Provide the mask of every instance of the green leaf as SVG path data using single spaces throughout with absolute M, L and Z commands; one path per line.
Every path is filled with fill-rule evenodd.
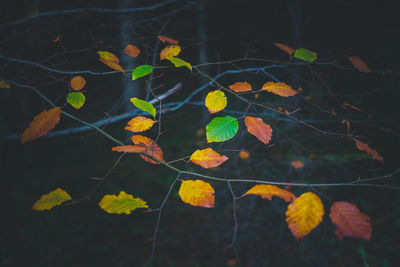
M 40 200 L 36 201 L 33 206 L 32 209 L 41 211 L 45 210 L 49 210 L 55 206 L 59 205 L 66 201 L 71 200 L 71 198 L 69 194 L 65 191 L 63 189 L 57 188 L 57 189 L 47 194 L 41 196 Z
M 85 97 L 83 93 L 79 92 L 72 92 L 67 95 L 67 102 L 72 106 L 77 109 L 79 109 L 84 105 L 85 101 Z
M 295 52 L 294 57 L 311 63 L 317 59 L 317 53 L 314 52 L 304 48 L 299 48 L 295 50 Z
M 208 143 L 213 142 L 222 142 L 230 139 L 235 136 L 238 130 L 238 122 L 235 117 L 227 116 L 225 117 L 217 117 L 212 120 L 206 127 L 206 131 L 207 139 Z
M 173 57 L 168 57 L 167 59 L 172 63 L 173 63 L 175 67 L 179 67 L 183 66 L 188 68 L 188 69 L 192 71 L 192 67 L 191 64 L 179 58 Z
M 147 203 L 143 200 L 139 198 L 134 198 L 131 194 L 127 194 L 123 191 L 121 191 L 119 195 L 105 195 L 99 203 L 99 206 L 108 213 L 113 213 L 120 214 L 122 213 L 129 214 L 134 210 L 138 208 L 148 208 L 148 207 Z
M 156 110 L 153 105 L 146 101 L 139 99 L 135 97 L 133 98 L 131 98 L 130 101 L 138 108 L 148 113 L 154 117 L 155 117 L 156 113 Z
M 132 80 L 135 80 L 142 77 L 147 75 L 153 72 L 153 67 L 149 65 L 143 65 L 139 66 L 132 71 Z

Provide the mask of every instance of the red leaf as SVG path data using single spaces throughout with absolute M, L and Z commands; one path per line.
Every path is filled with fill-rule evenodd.
M 253 117 L 249 116 L 245 116 L 245 122 L 248 132 L 255 136 L 261 141 L 265 144 L 267 144 L 270 142 L 272 135 L 272 131 L 271 127 L 267 124 L 263 122 L 264 121 L 260 118 Z
M 164 161 L 163 156 L 163 152 L 159 146 L 151 139 L 147 137 L 139 135 L 135 135 L 131 137 L 132 142 L 136 145 L 139 146 L 145 146 L 146 148 L 147 149 L 143 152 L 146 154 L 151 156 L 156 159 L 160 161 Z M 160 164 L 150 158 L 143 155 L 140 155 L 144 160 L 152 164 Z
M 358 57 L 356 56 L 351 56 L 353 57 L 348 57 L 348 58 L 353 65 L 358 71 L 362 72 L 367 73 L 371 72 L 371 70 L 365 62 Z

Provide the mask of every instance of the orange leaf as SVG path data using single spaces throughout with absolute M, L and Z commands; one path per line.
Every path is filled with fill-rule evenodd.
M 211 148 L 207 148 L 202 150 L 197 150 L 191 155 L 190 160 L 191 161 L 196 164 L 204 168 L 209 168 L 216 167 L 220 165 L 230 158 L 223 155 L 221 155 L 215 151 Z
M 239 154 L 239 157 L 242 159 L 246 159 L 250 158 L 250 154 L 249 152 L 245 150 L 241 150 Z
M 296 168 L 297 169 L 303 168 L 304 167 L 304 163 L 302 161 L 296 160 L 297 161 L 292 161 L 291 163 L 292 167 Z
M 287 202 L 289 202 L 296 199 L 296 196 L 292 193 L 286 190 L 285 190 L 273 185 L 256 185 L 251 188 L 251 189 L 247 191 L 244 195 L 248 195 L 250 194 L 257 195 L 263 198 L 263 199 L 268 198 L 266 199 L 272 200 L 272 197 L 275 196 L 279 197 L 283 199 Z
M 71 88 L 75 91 L 80 91 L 86 84 L 86 80 L 81 76 L 75 76 L 75 77 L 71 79 L 70 84 Z
M 112 61 L 108 61 L 102 58 L 99 58 L 100 61 L 108 66 L 113 69 L 119 71 L 123 73 L 125 73 L 124 69 L 117 63 Z
M 321 223 L 324 213 L 324 208 L 322 203 L 319 197 L 315 194 L 311 192 L 306 192 L 308 193 L 303 193 L 300 197 L 296 198 L 292 203 L 290 203 L 286 212 L 286 221 L 290 230 L 297 240 L 300 239 L 308 234 Z
M 45 135 L 57 125 L 60 119 L 61 107 L 56 107 L 46 111 L 46 110 L 35 116 L 33 120 L 28 127 L 24 132 L 22 136 L 21 143 L 22 144 L 28 141 L 33 141 L 33 140 Z
M 134 58 L 136 58 L 140 53 L 140 49 L 137 47 L 131 44 L 128 44 L 125 48 L 124 50 L 125 54 L 126 54 Z
M 138 153 L 145 152 L 146 148 L 147 147 L 141 146 L 137 146 L 128 145 L 124 146 L 116 146 L 112 148 L 112 151 L 120 152 L 133 153 Z
M 366 215 L 359 211 L 356 205 L 346 202 L 336 202 L 331 206 L 330 217 L 333 223 L 338 227 L 337 229 L 342 235 L 349 236 L 355 238 L 362 238 L 368 240 L 370 240 L 372 228 L 370 222 L 370 218 Z
M 279 43 L 275 43 L 275 47 L 276 46 L 282 50 L 290 55 L 294 54 L 295 50 L 292 48 L 286 45 Z
M 251 85 L 247 82 L 237 82 L 229 86 L 229 88 L 234 91 L 238 93 L 243 92 L 247 92 L 252 90 L 252 89 Z
M 215 198 L 214 193 L 215 193 L 213 188 L 210 184 L 205 182 L 201 180 L 184 180 L 181 184 L 179 191 L 179 195 L 182 201 L 193 206 L 196 206 L 208 208 L 213 208 L 214 206 Z
M 371 72 L 371 70 L 365 62 L 358 57 L 356 56 L 352 56 L 347 58 L 349 59 L 349 60 L 358 71 L 361 72 L 367 73 Z
M 264 90 L 281 96 L 286 97 L 293 96 L 297 94 L 297 93 L 291 86 L 286 84 L 282 82 L 268 82 L 263 85 L 262 90 Z
M 346 102 L 344 102 L 343 105 L 351 108 L 360 112 L 363 112 L 362 109 L 359 108 Z
M 173 39 L 165 36 L 159 35 L 158 36 L 159 40 L 164 43 L 168 43 L 173 44 L 175 45 L 179 43 L 179 41 Z
M 147 137 L 139 135 L 135 135 L 130 138 L 135 145 L 142 146 L 142 145 L 146 147 L 146 151 L 142 152 L 160 161 L 164 161 L 163 157 L 163 153 L 160 147 L 151 139 Z M 140 155 L 144 160 L 152 164 L 159 164 L 159 163 L 143 155 Z
M 263 122 L 264 121 L 260 118 L 253 117 L 249 116 L 245 116 L 245 124 L 249 133 L 255 136 L 261 141 L 265 144 L 267 144 L 270 142 L 272 135 L 272 131 L 271 127 L 267 124 Z
M 160 60 L 166 59 L 177 56 L 181 51 L 181 50 L 180 46 L 176 45 L 169 45 L 163 49 L 160 53 Z
M 129 121 L 127 127 L 126 125 L 125 130 L 128 130 L 134 132 L 140 132 L 145 131 L 151 128 L 155 122 L 154 120 L 141 116 L 137 116 Z
M 383 163 L 383 157 L 375 150 L 368 146 L 369 145 L 360 141 L 355 138 L 352 138 L 354 141 L 357 148 L 362 151 L 365 151 L 367 154 L 372 155 L 372 158 L 377 160 Z

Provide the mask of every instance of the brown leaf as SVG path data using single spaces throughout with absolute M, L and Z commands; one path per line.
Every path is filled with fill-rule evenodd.
M 21 142 L 22 144 L 29 141 L 32 141 L 46 134 L 55 127 L 58 123 L 60 119 L 61 107 L 56 107 L 46 111 L 46 110 L 35 116 L 33 120 L 28 127 L 24 132 L 22 136 Z
M 298 160 L 294 161 L 291 162 L 292 167 L 296 168 L 294 169 L 299 169 L 304 167 L 304 163 L 302 161 Z
M 252 90 L 252 89 L 251 85 L 247 82 L 237 82 L 229 86 L 229 88 L 234 91 L 238 93 L 243 92 L 247 92 Z
M 367 73 L 371 72 L 371 70 L 365 62 L 358 57 L 356 56 L 352 56 L 347 58 L 349 59 L 349 60 L 358 71 L 361 72 Z
M 131 44 L 128 44 L 125 48 L 124 50 L 125 54 L 126 54 L 134 58 L 136 58 L 140 53 L 140 49 L 137 47 Z
M 270 141 L 272 136 L 272 131 L 271 127 L 267 124 L 263 122 L 264 121 L 260 118 L 253 117 L 249 116 L 245 116 L 245 124 L 249 133 L 255 136 L 262 142 L 267 145 Z
M 291 86 L 286 84 L 282 82 L 268 82 L 263 85 L 262 90 L 263 90 L 279 95 L 284 97 L 288 97 L 296 95 L 297 93 Z
M 292 48 L 286 45 L 279 43 L 275 43 L 275 47 L 276 46 L 279 48 L 283 51 L 289 54 L 290 55 L 294 54 L 295 50 Z
M 375 150 L 370 147 L 369 146 L 369 145 L 360 141 L 355 138 L 352 138 L 354 141 L 357 148 L 362 151 L 365 151 L 367 154 L 372 155 L 372 158 L 377 160 L 383 163 L 383 157 Z
M 134 144 L 138 146 L 145 146 L 146 148 L 147 149 L 143 152 L 146 154 L 151 156 L 156 159 L 160 161 L 164 161 L 163 156 L 163 152 L 159 146 L 151 139 L 147 137 L 139 135 L 134 135 L 130 138 Z M 144 155 L 140 155 L 144 160 L 152 164 L 161 164 Z
M 112 151 L 120 152 L 133 153 L 139 153 L 147 151 L 145 146 L 134 145 L 136 146 L 129 145 L 125 145 L 127 146 L 116 146 L 112 148 Z
M 164 43 L 174 44 L 175 45 L 179 43 L 179 41 L 173 39 L 166 36 L 158 35 L 159 40 Z
M 75 77 L 71 79 L 70 84 L 71 88 L 75 91 L 79 91 L 84 88 L 84 87 L 86 84 L 86 80 L 81 76 L 75 76 Z

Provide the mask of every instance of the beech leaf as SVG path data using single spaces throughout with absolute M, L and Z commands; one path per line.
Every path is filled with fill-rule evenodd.
M 142 116 L 138 116 L 130 120 L 125 128 L 125 130 L 128 130 L 132 132 L 140 132 L 148 130 L 152 127 L 155 122 L 154 120 Z
M 355 138 L 352 138 L 354 141 L 357 148 L 361 151 L 365 151 L 367 154 L 372 155 L 372 158 L 379 161 L 383 163 L 383 157 L 375 150 L 368 146 L 370 145 L 367 144 L 362 142 Z
M 229 86 L 229 88 L 234 91 L 238 93 L 243 92 L 247 92 L 252 90 L 252 89 L 251 85 L 247 82 L 237 82 Z
M 215 198 L 214 193 L 215 193 L 213 188 L 210 184 L 205 182 L 201 180 L 183 180 L 178 193 L 182 201 L 193 206 L 209 208 L 213 208 L 214 206 Z
M 235 136 L 238 130 L 238 122 L 236 118 L 230 116 L 227 116 L 223 117 L 217 117 L 212 120 L 211 121 L 206 127 L 206 131 L 207 141 L 208 143 L 213 142 L 222 142 L 230 139 Z
M 128 44 L 125 48 L 124 50 L 125 54 L 126 54 L 134 58 L 136 58 L 140 53 L 140 49 L 137 47 L 131 44 Z
M 136 107 L 148 113 L 154 117 L 155 117 L 156 113 L 156 110 L 152 104 L 144 100 L 142 100 L 138 98 L 134 97 L 135 98 L 131 98 L 130 100 L 133 104 Z
M 159 40 L 164 43 L 177 44 L 180 42 L 178 41 L 166 36 L 158 35 Z
M 126 145 L 124 146 L 116 146 L 112 148 L 112 151 L 120 152 L 131 153 L 139 153 L 147 151 L 145 146 L 130 145 Z
M 371 70 L 365 62 L 358 57 L 356 56 L 351 56 L 347 58 L 349 59 L 349 60 L 352 64 L 359 72 L 370 73 L 371 71 Z
M 159 146 L 151 139 L 147 137 L 139 135 L 134 135 L 130 138 L 134 144 L 138 146 L 143 146 L 146 148 L 144 152 L 142 152 L 160 161 L 164 161 L 163 154 L 163 152 Z M 155 161 L 150 158 L 143 155 L 140 155 L 144 160 L 152 164 L 160 164 L 159 162 Z
M 317 53 L 314 52 L 304 48 L 299 48 L 295 50 L 294 57 L 311 63 L 317 59 Z
M 202 150 L 197 150 L 191 155 L 190 160 L 191 161 L 196 164 L 204 168 L 209 168 L 216 167 L 220 165 L 230 158 L 223 155 L 221 155 L 215 151 L 211 148 L 207 148 Z
M 132 71 L 132 80 L 136 80 L 137 79 L 145 76 L 153 72 L 153 67 L 149 65 L 143 65 L 139 66 Z
M 65 191 L 63 189 L 57 188 L 57 189 L 47 194 L 41 196 L 39 200 L 35 202 L 32 208 L 34 210 L 42 211 L 51 209 L 55 206 L 57 206 L 61 204 L 66 201 L 71 200 L 71 198 L 69 194 Z
M 205 104 L 211 114 L 213 114 L 225 109 L 225 108 L 227 104 L 227 99 L 224 93 L 220 90 L 216 90 L 208 93 L 205 99 Z
M 294 49 L 284 44 L 279 43 L 275 43 L 275 47 L 276 46 L 282 50 L 283 51 L 290 55 L 294 55 L 292 54 L 296 51 Z
M 105 195 L 99 203 L 99 206 L 108 213 L 113 214 L 123 214 L 121 213 L 130 214 L 132 210 L 133 211 L 138 208 L 148 208 L 146 201 L 145 201 L 140 198 L 135 198 L 131 195 L 130 194 L 126 194 L 124 191 L 120 191 L 119 195 Z
M 99 60 L 106 65 L 115 70 L 119 71 L 123 73 L 125 73 L 125 70 L 117 63 L 112 61 L 108 61 L 102 58 L 99 59 Z
M 68 103 L 76 109 L 80 109 L 84 104 L 86 99 L 84 94 L 81 92 L 70 92 L 67 96 L 67 103 Z
M 304 167 L 304 163 L 302 161 L 298 160 L 294 161 L 292 161 L 291 164 L 292 167 L 296 169 L 300 169 Z
M 175 67 L 185 67 L 189 69 L 191 71 L 192 71 L 192 67 L 191 64 L 179 58 L 173 57 L 168 57 L 170 58 L 166 58 L 173 64 L 174 64 Z
M 272 136 L 272 129 L 269 124 L 264 123 L 262 119 L 256 117 L 246 116 L 245 119 L 245 124 L 247 128 L 248 132 L 256 137 L 262 142 L 267 145 L 270 141 Z
M 256 185 L 251 188 L 251 189 L 247 191 L 244 195 L 251 195 L 249 194 L 257 195 L 263 198 L 263 199 L 268 198 L 266 199 L 272 200 L 272 197 L 275 196 L 279 197 L 283 199 L 287 202 L 293 201 L 296 197 L 294 194 L 286 190 L 285 190 L 273 185 Z
M 181 50 L 181 47 L 178 45 L 167 45 L 160 53 L 160 60 L 167 59 L 174 57 L 180 54 Z
M 116 63 L 118 64 L 120 61 L 118 57 L 114 54 L 110 52 L 106 51 L 97 51 L 98 54 L 100 58 L 101 59 L 105 61 L 107 61 L 111 62 Z
M 288 97 L 296 95 L 297 93 L 291 86 L 286 84 L 282 82 L 267 82 L 262 86 L 262 90 L 264 90 L 272 93 L 278 95 L 285 97 Z
M 71 79 L 70 83 L 70 87 L 75 91 L 79 91 L 84 88 L 84 87 L 86 84 L 86 80 L 81 76 L 75 76 L 75 77 Z

